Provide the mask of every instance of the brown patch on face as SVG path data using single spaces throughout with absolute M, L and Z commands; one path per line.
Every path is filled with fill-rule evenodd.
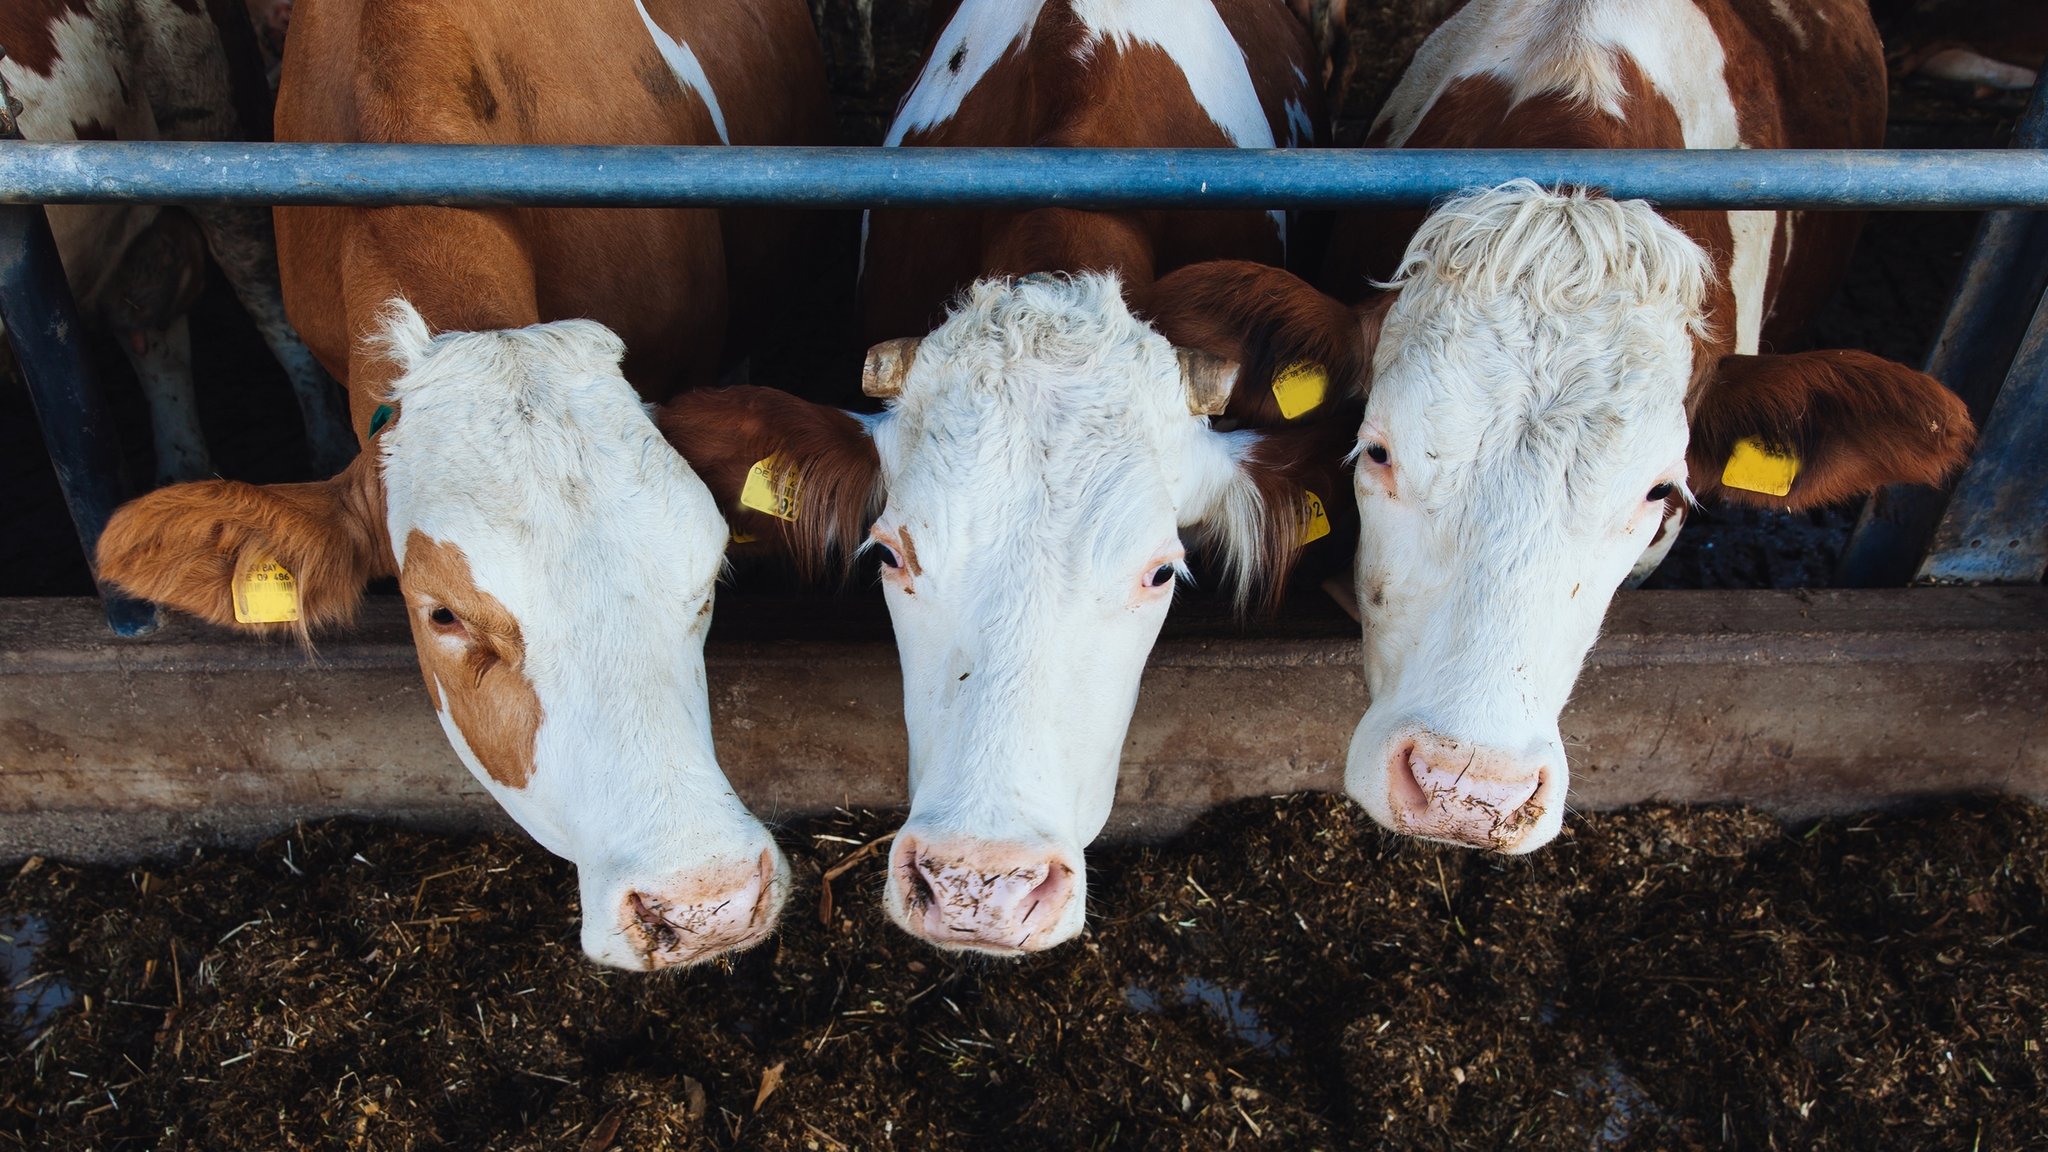
M 535 690 L 523 671 L 524 643 L 516 618 L 494 597 L 477 587 L 462 549 L 414 530 L 409 534 L 400 580 L 427 690 L 437 709 L 445 709 L 492 780 L 512 789 L 523 788 L 535 771 L 534 748 L 544 713 Z M 454 614 L 453 626 L 435 622 L 432 615 L 440 608 Z
M 908 528 L 899 529 L 898 534 L 902 547 L 902 559 L 908 573 L 913 577 L 921 575 L 921 567 L 917 558 L 914 542 Z

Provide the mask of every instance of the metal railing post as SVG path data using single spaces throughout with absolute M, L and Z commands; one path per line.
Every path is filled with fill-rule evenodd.
M 1994 433 L 1989 425 L 2004 388 L 2048 283 L 2048 218 L 2039 212 L 2001 210 L 1984 213 L 1940 328 L 1923 368 L 1963 399 L 1985 437 L 1976 454 L 1981 459 Z M 1835 584 L 1847 587 L 1897 587 L 1917 578 L 1940 524 L 1951 493 L 1914 486 L 1897 486 L 1877 492 L 1864 506 L 1837 569 Z M 2048 72 L 2044 72 L 2008 144 L 2013 149 L 2048 149 Z
M 81 343 L 83 336 L 76 308 L 44 210 L 36 205 L 0 206 L 0 316 L 37 413 L 39 424 L 89 567 L 94 567 L 97 541 L 115 507 L 125 495 L 115 431 L 99 382 Z M 156 605 L 125 596 L 103 583 L 99 586 L 108 624 L 118 636 L 146 635 L 159 625 Z M 0 80 L 0 140 L 18 140 L 17 107 Z

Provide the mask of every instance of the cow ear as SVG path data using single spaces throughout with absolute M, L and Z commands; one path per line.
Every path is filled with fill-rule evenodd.
M 1228 480 L 1197 509 L 1193 526 L 1203 566 L 1219 569 L 1220 583 L 1230 590 L 1240 613 L 1268 614 L 1278 608 L 1295 568 L 1308 562 L 1315 578 L 1348 566 L 1356 544 L 1358 519 L 1346 457 L 1357 430 L 1336 421 L 1304 421 L 1278 427 L 1207 433 L 1228 465 Z
M 1376 302 L 1356 311 L 1281 269 L 1242 261 L 1214 261 L 1184 267 L 1158 280 L 1147 294 L 1142 309 L 1153 326 L 1177 346 L 1197 349 L 1239 364 L 1240 371 L 1225 415 L 1244 425 L 1267 426 L 1301 420 L 1350 419 L 1358 412 L 1383 310 Z
M 1829 350 L 1790 355 L 1726 356 L 1719 363 L 1693 414 L 1688 460 L 1692 486 L 1699 495 L 1719 490 L 1722 498 L 1759 506 L 1801 508 L 1837 503 L 1895 483 L 1940 484 L 1966 462 L 1976 433 L 1965 404 L 1930 376 L 1862 351 Z
M 851 413 L 766 387 L 743 386 L 682 393 L 659 408 L 655 420 L 664 435 L 711 490 L 732 529 L 735 555 L 758 551 L 783 556 L 807 579 L 823 578 L 836 562 L 849 566 L 880 510 L 882 489 L 877 452 L 864 422 Z
M 382 489 L 375 452 L 363 452 L 339 475 L 325 481 L 261 486 L 223 479 L 165 487 L 123 505 L 111 518 L 97 548 L 98 575 L 130 593 L 215 623 L 254 632 L 292 631 L 300 635 L 352 620 L 369 579 L 396 574 L 384 519 Z

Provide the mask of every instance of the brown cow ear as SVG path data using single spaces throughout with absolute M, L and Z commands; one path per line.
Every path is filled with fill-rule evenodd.
M 848 412 L 766 387 L 745 386 L 683 393 L 657 410 L 656 421 L 664 435 L 709 487 L 732 528 L 735 555 L 762 552 L 783 556 L 808 580 L 826 576 L 837 562 L 845 572 L 881 509 L 882 488 L 878 456 L 865 424 Z
M 1761 506 L 1799 508 L 1836 503 L 1894 483 L 1940 484 L 1966 462 L 1976 432 L 1963 402 L 1928 375 L 1861 351 L 1829 350 L 1790 355 L 1724 356 L 1693 413 L 1688 461 L 1693 489 L 1701 494 L 1718 491 L 1724 499 Z
M 1214 261 L 1184 267 L 1158 280 L 1146 295 L 1143 310 L 1149 322 L 1177 346 L 1196 349 L 1239 364 L 1240 370 L 1226 415 L 1243 425 L 1258 426 L 1355 416 L 1362 396 L 1383 309 L 1378 301 L 1356 311 L 1281 269 L 1242 261 Z
M 370 578 L 395 574 L 375 453 L 363 452 L 340 474 L 323 482 L 258 486 L 224 479 L 181 484 L 154 491 L 122 506 L 112 517 L 96 548 L 99 575 L 135 595 L 175 608 L 213 623 L 255 632 L 291 631 L 301 635 L 352 619 Z

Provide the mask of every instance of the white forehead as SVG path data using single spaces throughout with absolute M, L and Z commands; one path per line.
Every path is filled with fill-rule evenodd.
M 874 430 L 892 508 L 914 512 L 928 527 L 945 531 L 948 514 L 972 515 L 982 525 L 1054 527 L 1173 508 L 1194 455 L 1186 450 L 1203 425 L 1190 415 L 1175 351 L 1169 342 L 1129 312 L 1115 276 L 1086 274 L 983 281 L 973 284 L 941 327 L 922 340 L 900 396 Z
M 1602 507 L 1611 483 L 1634 484 L 1637 471 L 1661 469 L 1682 457 L 1686 440 L 1685 403 L 1709 266 L 1702 249 L 1643 203 L 1547 192 L 1525 181 L 1450 201 L 1427 221 L 1408 248 L 1376 353 L 1366 422 L 1391 442 L 1403 495 L 1439 505 L 1458 493 L 1535 489 L 1556 494 L 1566 508 Z
M 389 527 L 401 564 L 407 535 L 415 530 L 461 547 L 479 584 L 527 620 L 520 603 L 556 605 L 583 589 L 671 587 L 679 599 L 710 583 L 722 555 L 725 528 L 708 491 L 661 435 L 618 367 L 624 346 L 611 331 L 591 321 L 566 321 L 513 330 L 444 334 L 427 339 L 413 321 L 397 316 L 386 341 L 403 370 L 388 394 L 398 413 L 373 443 L 382 453 Z

